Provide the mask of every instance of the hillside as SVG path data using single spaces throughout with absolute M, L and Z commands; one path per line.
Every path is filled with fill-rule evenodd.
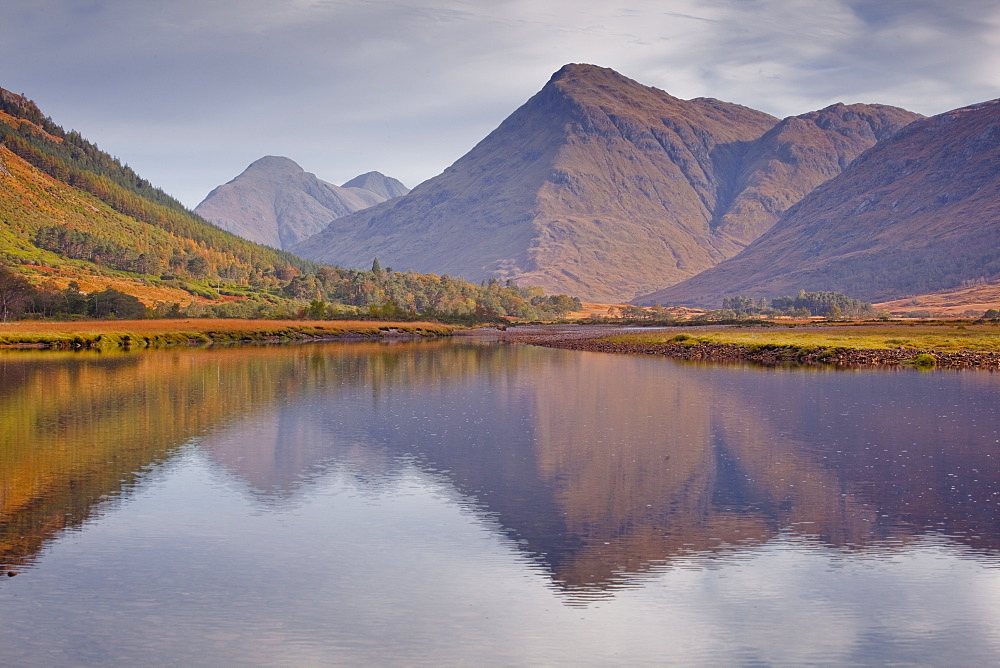
M 33 102 L 0 88 L 0 319 L 30 315 L 65 318 L 120 316 L 143 317 L 147 305 L 160 317 L 205 316 L 249 318 L 309 317 L 314 319 L 356 317 L 412 319 L 421 315 L 451 319 L 480 320 L 508 316 L 546 319 L 579 308 L 579 303 L 564 295 L 547 296 L 538 288 L 501 285 L 495 281 L 476 286 L 451 277 L 376 270 L 363 271 L 324 267 L 290 254 L 247 241 L 211 225 L 75 132 L 67 132 L 42 115 Z M 391 179 L 380 184 L 391 188 Z
M 919 120 L 864 154 L 842 173 L 816 189 L 786 213 L 782 220 L 736 257 L 692 279 L 637 299 L 636 303 L 669 303 L 706 306 L 719 305 L 723 297 L 738 294 L 760 298 L 806 291 L 831 290 L 874 302 L 952 290 L 965 284 L 988 282 L 1000 276 L 1000 101 L 995 100 Z
M 917 313 L 926 313 L 936 317 L 940 316 L 959 317 L 972 315 L 980 317 L 990 309 L 1000 310 L 1000 278 L 990 283 L 977 283 L 970 285 L 923 295 L 914 295 L 899 299 L 874 304 L 873 306 L 878 310 L 901 316 Z
M 0 88 L 0 153 L 6 166 L 0 173 L 0 216 L 5 224 L 0 231 L 5 240 L 0 247 L 0 263 L 17 264 L 32 261 L 79 260 L 110 269 L 152 276 L 169 273 L 193 279 L 227 279 L 262 285 L 276 284 L 272 274 L 291 267 L 301 271 L 316 269 L 314 263 L 248 242 L 223 231 L 190 213 L 180 204 L 75 132 L 67 132 L 45 117 L 33 102 Z
M 509 278 L 598 301 L 623 300 L 689 277 L 731 256 L 774 223 L 780 213 L 867 148 L 918 116 L 889 106 L 841 105 L 782 122 L 762 112 L 708 98 L 685 101 L 631 80 L 611 70 L 590 65 L 566 65 L 534 96 L 480 143 L 440 175 L 423 183 L 405 197 L 339 219 L 319 234 L 290 248 L 311 259 L 356 267 L 367 266 L 376 255 L 385 265 L 459 275 L 476 282 L 488 277 Z
M 840 173 L 863 152 L 879 141 L 888 138 L 921 116 L 905 110 L 885 105 L 845 104 L 838 103 L 824 109 L 784 119 L 745 149 L 736 183 L 733 201 L 718 218 L 718 229 L 736 238 L 745 246 L 767 231 L 778 219 L 782 213 L 819 185 Z
M 320 231 L 334 219 L 409 192 L 400 182 L 373 171 L 359 176 L 340 187 L 321 180 L 288 158 L 276 156 L 266 156 L 256 161 L 233 180 L 216 188 L 195 208 L 194 212 L 222 228 L 243 238 L 275 248 L 285 248 Z
M 0 147 L 0 264 L 13 265 L 36 283 L 49 282 L 61 290 L 74 282 L 86 293 L 111 285 L 117 289 L 138 296 L 151 305 L 156 302 L 175 302 L 186 305 L 202 299 L 178 286 L 176 281 L 151 281 L 151 272 L 119 271 L 114 266 L 126 267 L 131 263 L 134 269 L 167 269 L 147 257 L 189 258 L 188 251 L 201 253 L 196 257 L 208 257 L 216 265 L 232 259 L 227 254 L 210 250 L 176 237 L 166 231 L 118 212 L 93 196 L 44 174 L 5 147 Z M 37 245 L 39 234 L 64 230 L 74 236 L 65 240 L 66 254 L 60 253 L 56 244 L 50 244 L 55 251 Z

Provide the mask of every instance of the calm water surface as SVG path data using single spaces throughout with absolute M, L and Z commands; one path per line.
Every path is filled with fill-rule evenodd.
M 0 665 L 663 664 L 764 665 L 801 664 L 995 665 L 1000 647 L 1000 375 L 982 372 L 768 370 L 504 345 L 447 343 L 361 344 L 162 351 L 113 356 L 18 353 L 0 357 Z

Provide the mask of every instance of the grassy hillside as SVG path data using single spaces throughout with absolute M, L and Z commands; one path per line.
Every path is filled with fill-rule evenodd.
M 212 277 L 233 279 L 246 283 L 267 284 L 268 273 L 292 266 L 302 271 L 315 270 L 317 265 L 292 255 L 251 243 L 218 229 L 185 209 L 181 204 L 74 132 L 67 132 L 46 119 L 40 119 L 36 105 L 4 90 L 0 95 L 0 141 L 10 177 L 4 179 L 4 199 L 29 194 L 13 212 L 8 204 L 2 213 L 14 216 L 4 221 L 13 224 L 28 223 L 23 232 L 34 233 L 47 221 L 89 233 L 114 251 L 101 257 L 101 264 L 152 274 L 168 272 L 196 278 Z M 11 153 L 60 184 L 47 183 L 24 169 Z M 104 203 L 105 207 L 96 206 L 94 200 Z M 120 215 L 110 216 L 107 208 Z M 142 262 L 134 263 L 141 254 Z

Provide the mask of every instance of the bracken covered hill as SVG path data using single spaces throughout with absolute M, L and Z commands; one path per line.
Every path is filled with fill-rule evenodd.
M 638 304 L 655 302 L 716 306 L 728 295 L 771 297 L 801 290 L 832 290 L 870 301 L 882 301 L 952 289 L 965 284 L 994 281 L 1000 277 L 1000 99 L 919 120 L 867 152 L 841 174 L 822 185 L 785 214 L 781 221 L 736 257 L 692 279 L 638 299 Z
M 71 277 L 83 286 L 92 276 L 95 283 L 114 282 L 132 275 L 130 293 L 153 292 L 152 279 L 167 274 L 194 281 L 222 280 L 268 288 L 279 286 L 278 273 L 315 270 L 315 264 L 292 255 L 245 241 L 206 222 L 76 132 L 67 132 L 44 116 L 32 101 L 0 88 L 0 265 L 18 266 L 47 274 L 60 286 Z
M 473 282 L 489 277 L 510 278 L 599 301 L 626 299 L 687 278 L 739 252 L 807 192 L 842 169 L 861 152 L 919 116 L 903 110 L 882 106 L 839 105 L 784 121 L 745 107 L 705 98 L 685 101 L 631 80 L 611 70 L 590 65 L 568 65 L 555 74 L 545 87 L 456 163 L 403 198 L 334 221 L 325 231 L 292 247 L 299 255 L 347 266 L 366 267 L 376 255 L 384 265 L 460 275 Z

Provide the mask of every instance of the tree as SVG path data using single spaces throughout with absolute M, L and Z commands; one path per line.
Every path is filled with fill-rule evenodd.
M 71 281 L 61 294 L 61 304 L 59 310 L 67 314 L 85 314 L 87 311 L 87 301 L 86 297 L 80 290 L 79 284 L 75 281 Z
M 306 310 L 306 316 L 312 320 L 320 320 L 326 318 L 328 305 L 323 301 L 319 299 L 313 299 Z
M 373 261 L 371 271 L 376 274 L 381 273 L 381 267 L 377 257 L 375 257 Z
M 102 318 L 139 319 L 146 317 L 146 309 L 140 300 L 133 296 L 108 287 L 104 291 L 91 293 L 88 297 L 88 312 L 95 317 Z
M 3 322 L 7 322 L 9 317 L 19 315 L 23 306 L 34 296 L 35 290 L 27 280 L 4 267 L 0 266 L 0 318 Z
M 755 313 L 759 310 L 754 299 L 747 296 L 736 295 L 729 297 L 723 299 L 722 306 L 723 310 L 732 310 L 738 315 L 743 315 Z
M 203 256 L 196 254 L 191 254 L 186 261 L 186 269 L 193 277 L 203 277 L 209 273 L 209 263 Z

